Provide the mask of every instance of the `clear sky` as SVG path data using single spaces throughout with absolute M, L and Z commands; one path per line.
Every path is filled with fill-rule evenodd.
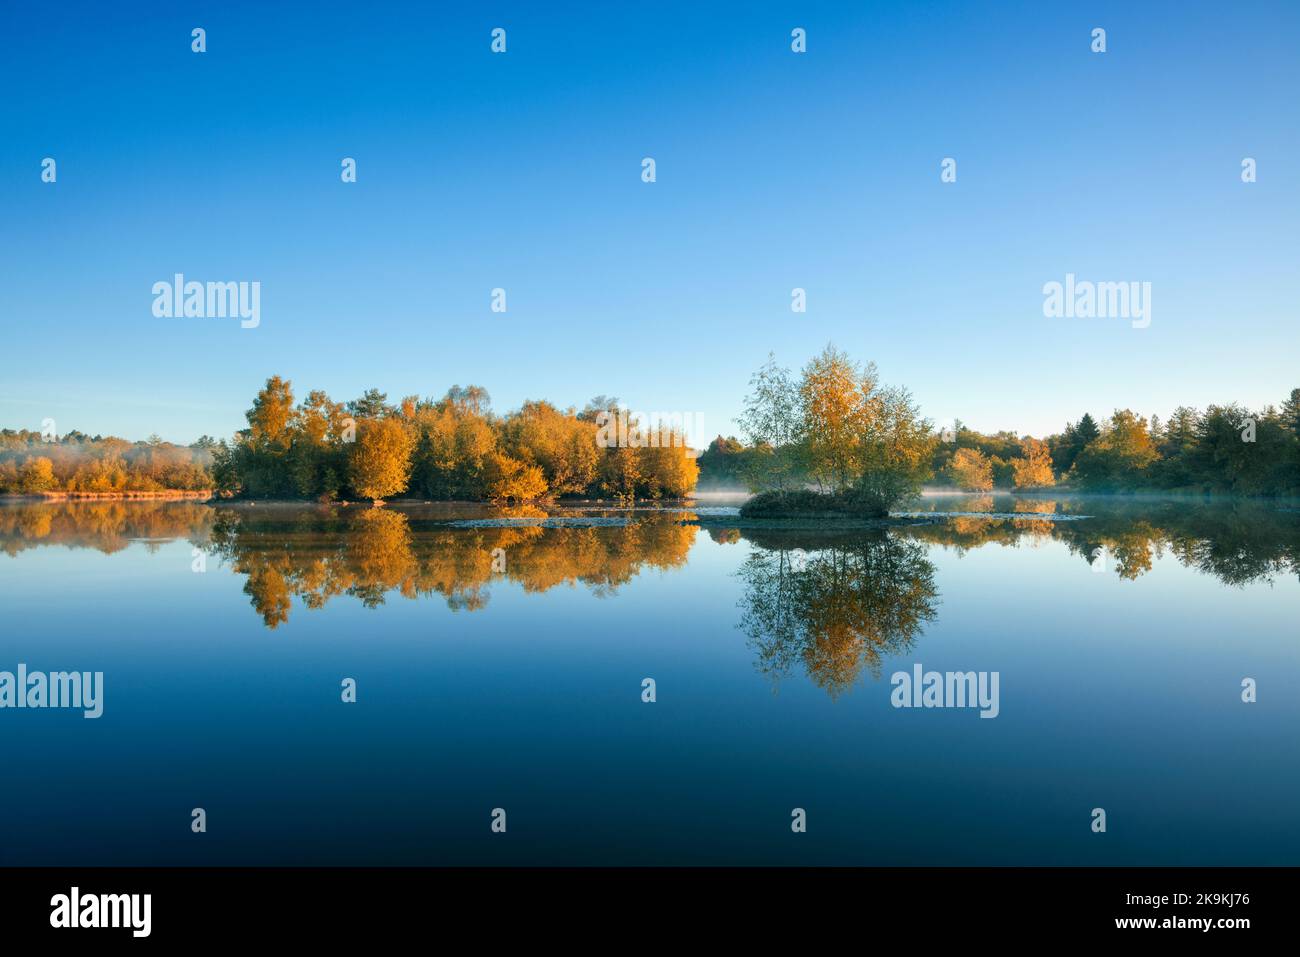
M 1062 3 L 283 3 L 222 2 L 13 3 L 0 6 L 0 344 L 0 425 L 107 433 L 189 442 L 203 433 L 229 437 L 269 374 L 348 400 L 375 385 L 390 395 L 441 395 L 451 383 L 485 385 L 501 413 L 532 397 L 577 405 L 602 392 L 641 410 L 702 412 L 707 432 L 731 431 L 750 374 L 771 351 L 796 368 L 829 341 L 878 365 L 884 381 L 906 385 L 934 421 L 1039 434 L 1121 407 L 1164 416 L 1179 403 L 1279 403 L 1300 381 L 1300 3 Z M 1043 317 L 1043 285 L 1071 272 L 1086 280 L 1151 282 L 1151 324 Z M 261 282 L 261 323 L 153 316 L 151 286 L 180 272 L 189 279 Z M 356 158 L 358 182 L 340 182 L 341 158 Z M 942 158 L 957 159 L 957 183 L 940 183 Z M 507 30 L 507 53 L 490 52 L 492 28 Z M 807 29 L 807 53 L 790 51 L 792 28 Z M 1107 53 L 1090 51 L 1092 28 L 1107 29 Z M 1241 182 L 1242 158 L 1257 159 L 1258 182 Z M 789 309 L 794 286 L 807 289 L 807 313 Z M 507 290 L 507 313 L 490 311 L 492 288 Z M 191 52 L 192 28 L 207 30 L 207 53 Z M 641 159 L 656 159 L 657 183 L 641 182 Z M 41 182 L 42 158 L 57 160 L 57 182 Z

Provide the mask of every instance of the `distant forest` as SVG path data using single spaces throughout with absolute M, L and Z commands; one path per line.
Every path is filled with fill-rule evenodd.
M 212 489 L 212 451 L 219 444 L 207 436 L 188 446 L 173 445 L 153 436 L 144 441 L 129 441 L 118 437 L 91 436 L 75 431 L 48 440 L 36 431 L 0 429 L 0 493 L 14 494 L 69 493 L 100 494 L 151 493 L 170 491 L 199 492 Z
M 932 430 L 926 485 L 972 491 L 1041 489 L 1056 486 L 1080 491 L 1113 492 L 1153 491 L 1254 496 L 1300 496 L 1300 389 L 1294 389 L 1279 407 L 1269 406 L 1257 413 L 1235 404 L 1209 406 L 1204 412 L 1180 405 L 1167 419 L 1145 418 L 1125 408 L 1098 422 L 1086 413 L 1057 433 L 1039 439 L 1004 431 L 988 435 L 968 428 L 958 420 L 948 429 Z M 770 455 L 764 444 L 718 435 L 699 458 L 702 488 L 751 487 Z
M 1061 488 L 1105 492 L 1164 491 L 1262 496 L 1300 496 L 1300 388 L 1277 406 L 1254 412 L 1235 404 L 1176 408 L 1164 421 L 1122 409 L 1099 421 L 1087 413 L 1046 438 L 972 431 L 959 421 L 942 430 L 923 419 L 905 391 L 879 387 L 873 366 L 859 367 L 830 346 L 795 377 L 771 361 L 752 378 L 738 437 L 717 436 L 697 459 L 679 432 L 632 433 L 630 441 L 602 442 L 618 401 L 601 395 L 580 409 L 531 400 L 504 416 L 494 413 L 484 388 L 452 386 L 441 398 L 407 397 L 393 404 L 375 388 L 354 401 L 336 402 L 319 390 L 296 402 L 291 382 L 272 376 L 246 412 L 248 426 L 228 441 L 205 436 L 188 446 L 71 432 L 53 439 L 28 430 L 0 429 L 0 494 L 116 494 L 210 491 L 228 497 L 314 500 L 408 498 L 526 503 L 568 496 L 627 499 L 679 498 L 700 489 L 863 488 L 891 503 L 921 484 L 972 491 Z

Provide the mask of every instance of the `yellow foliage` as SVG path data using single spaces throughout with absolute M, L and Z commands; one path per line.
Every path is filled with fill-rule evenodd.
M 487 480 L 486 485 L 489 500 L 495 502 L 529 502 L 546 496 L 548 489 L 542 470 L 537 465 L 527 465 L 511 457 L 494 452 L 488 456 L 486 471 Z
M 1012 460 L 1015 488 L 1034 488 L 1049 487 L 1055 484 L 1051 455 L 1045 442 L 1031 438 L 1027 438 L 1022 441 L 1024 457 Z
M 987 491 L 993 487 L 992 464 L 978 449 L 961 448 L 957 450 L 947 468 L 948 475 L 957 486 L 967 491 Z
M 357 436 L 350 453 L 349 470 L 351 484 L 361 496 L 378 500 L 405 490 L 410 476 L 414 437 L 401 421 L 391 418 L 363 420 L 359 423 Z

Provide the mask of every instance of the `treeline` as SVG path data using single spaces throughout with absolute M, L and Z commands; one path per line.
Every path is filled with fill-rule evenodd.
M 1046 439 L 1020 438 L 1005 432 L 988 437 L 956 424 L 936 450 L 934 472 L 948 485 L 974 491 L 1002 488 L 1040 488 L 1060 483 L 1085 491 L 1167 491 L 1262 496 L 1290 496 L 1300 494 L 1300 389 L 1293 390 L 1280 408 L 1270 406 L 1257 413 L 1235 404 L 1209 406 L 1204 412 L 1180 406 L 1163 423 L 1157 415 L 1148 419 L 1123 408 L 1099 423 L 1087 414 Z
M 117 494 L 174 491 L 202 491 L 212 488 L 211 465 L 214 440 L 206 437 L 187 447 L 164 442 L 156 436 L 142 442 L 132 442 L 118 437 L 90 436 L 74 431 L 60 437 L 46 436 L 36 431 L 4 429 L 0 431 L 0 494 L 74 493 Z
M 1008 432 L 981 434 L 956 421 L 951 428 L 919 434 L 916 414 L 902 417 L 906 427 L 896 426 L 895 448 L 909 450 L 908 462 L 922 448 L 924 461 L 903 470 L 910 482 L 919 473 L 927 484 L 976 491 L 1047 488 L 1058 485 L 1085 491 L 1167 491 L 1262 496 L 1300 496 L 1300 389 L 1294 389 L 1282 405 L 1255 412 L 1233 403 L 1199 410 L 1180 406 L 1164 421 L 1120 409 L 1099 423 L 1087 413 L 1058 433 L 1040 439 Z M 827 488 L 826 468 L 808 457 L 822 435 L 836 436 L 849 458 L 870 446 L 869 411 L 889 408 L 885 397 L 875 398 L 874 370 L 868 367 L 867 387 L 854 387 L 854 366 L 831 349 L 812 364 L 841 366 L 829 380 L 805 377 L 798 383 L 770 363 L 754 377 L 752 394 L 741 422 L 748 443 L 734 437 L 716 437 L 699 459 L 702 488 L 743 485 L 760 492 L 778 482 Z M 811 421 L 819 404 L 848 426 L 830 430 Z M 860 482 L 882 467 L 868 455 L 850 469 L 861 473 Z M 773 422 L 786 422 L 785 433 L 771 427 Z M 886 472 L 898 466 L 886 461 Z M 775 459 L 785 460 L 774 470 Z
M 56 438 L 25 430 L 0 429 L 0 494 L 116 494 L 214 491 L 264 499 L 379 499 L 396 496 L 441 500 L 524 502 L 563 497 L 678 498 L 702 487 L 746 487 L 789 502 L 813 488 L 864 512 L 883 513 L 929 483 L 971 491 L 1064 487 L 1088 491 L 1169 491 L 1261 496 L 1300 496 L 1300 388 L 1280 405 L 1255 412 L 1233 404 L 1198 410 L 1179 406 L 1164 422 L 1123 409 L 1098 423 L 1089 413 L 1044 439 L 1004 432 L 984 435 L 961 424 L 936 431 L 904 390 L 880 385 L 873 365 L 860 366 L 830 345 L 796 375 L 771 360 L 753 376 L 740 421 L 743 438 L 717 436 L 697 462 L 678 429 L 642 430 L 619 415 L 616 400 L 597 396 L 582 411 L 535 400 L 504 416 L 493 413 L 485 389 L 454 386 L 441 398 L 408 397 L 393 405 L 377 389 L 342 404 L 315 390 L 297 404 L 288 380 L 269 378 L 246 414 L 249 427 L 227 442 L 204 437 L 189 446 L 72 433 Z
M 679 430 L 613 429 L 610 423 L 618 420 L 617 400 L 597 396 L 584 410 L 562 410 L 544 401 L 526 401 L 520 409 L 500 417 L 491 411 L 489 395 L 483 388 L 453 386 L 441 399 L 408 397 L 393 405 L 375 388 L 356 400 L 339 404 L 317 390 L 296 405 L 290 381 L 269 378 L 246 414 L 249 427 L 214 450 L 213 478 L 219 492 L 256 498 L 379 499 L 396 496 L 440 500 L 524 502 L 570 496 L 629 498 L 681 497 L 693 491 L 699 474 L 695 459 Z

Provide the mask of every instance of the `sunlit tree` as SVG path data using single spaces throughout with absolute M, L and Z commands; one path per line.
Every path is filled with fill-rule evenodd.
M 849 488 L 858 475 L 860 463 L 860 441 L 865 428 L 866 403 L 876 384 L 875 368 L 871 364 L 863 371 L 844 353 L 829 345 L 804 367 L 798 389 L 800 408 L 800 433 L 805 445 L 806 464 L 811 475 L 819 484 L 833 491 Z
M 1022 443 L 1023 456 L 1012 460 L 1014 486 L 1018 488 L 1040 488 L 1052 486 L 1055 481 L 1050 453 L 1046 444 L 1038 439 L 1025 438 Z
M 993 488 L 993 471 L 990 461 L 977 449 L 961 448 L 956 451 L 948 465 L 947 474 L 952 483 L 963 490 L 972 491 L 986 491 Z
M 411 457 L 415 442 L 411 431 L 395 417 L 360 421 L 355 440 L 351 447 L 348 466 L 350 484 L 360 496 L 377 500 L 406 490 L 411 470 Z

